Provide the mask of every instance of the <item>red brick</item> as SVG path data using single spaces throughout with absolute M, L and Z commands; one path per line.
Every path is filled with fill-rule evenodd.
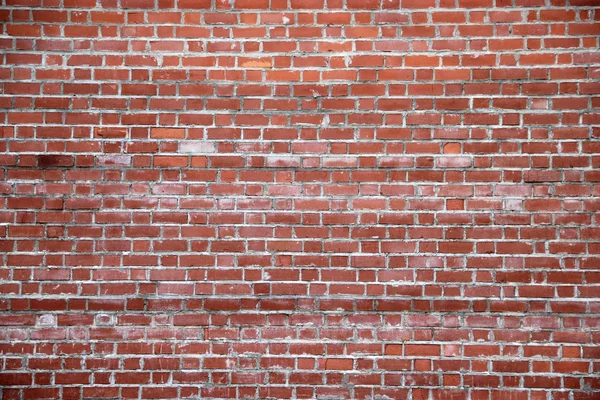
M 593 0 L 572 0 L 568 6 L 541 0 L 154 0 L 103 1 L 99 11 L 95 0 L 9 0 L 1 13 L 9 39 L 0 39 L 5 61 L 1 70 L 3 122 L 0 133 L 0 261 L 0 355 L 2 395 L 7 398 L 387 398 L 476 399 L 593 398 L 598 383 L 595 345 L 600 339 L 600 308 L 595 301 L 600 280 L 598 211 L 600 91 L 597 44 L 599 4 Z
M 174 139 L 183 139 L 185 136 L 185 129 L 179 128 L 151 128 L 151 138 Z

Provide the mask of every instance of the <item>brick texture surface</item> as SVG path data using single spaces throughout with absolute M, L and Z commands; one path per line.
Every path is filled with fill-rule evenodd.
M 0 0 L 0 391 L 2 399 L 117 399 L 240 398 L 555 400 L 600 400 L 600 0 Z

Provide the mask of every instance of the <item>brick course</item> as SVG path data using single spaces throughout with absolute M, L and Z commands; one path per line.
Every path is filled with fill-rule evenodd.
M 0 336 L 0 391 L 2 399 L 342 398 L 371 399 L 583 400 L 600 399 L 600 96 L 600 1 L 586 0 L 3 0 L 1 4 L 0 71 Z

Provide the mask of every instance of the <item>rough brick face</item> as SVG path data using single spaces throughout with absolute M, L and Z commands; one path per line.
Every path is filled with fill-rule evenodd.
M 577 400 L 600 398 L 600 6 L 599 0 L 5 0 L 1 1 L 0 80 L 0 387 L 1 399 L 338 398 L 374 399 Z

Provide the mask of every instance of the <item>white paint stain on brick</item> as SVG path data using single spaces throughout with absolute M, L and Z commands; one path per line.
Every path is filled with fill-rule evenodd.
M 522 200 L 516 199 L 509 199 L 505 201 L 507 211 L 508 210 L 515 211 L 519 211 L 523 209 L 523 204 Z
M 351 65 L 352 61 L 352 57 L 349 55 L 344 55 L 344 58 L 345 66 L 348 67 Z
M 37 321 L 37 325 L 47 327 L 52 326 L 56 326 L 57 321 L 56 320 L 56 316 L 52 314 L 44 314 L 40 316 L 39 316 Z
M 211 153 L 215 152 L 215 147 L 214 143 L 202 141 L 186 141 L 179 144 L 179 151 L 182 153 L 200 154 L 205 153 Z
M 115 325 L 114 324 L 114 318 L 112 315 L 106 314 L 99 314 L 95 316 L 95 321 L 96 325 L 105 326 Z
M 97 165 L 102 166 L 112 166 L 110 165 L 119 166 L 129 166 L 131 163 L 131 156 L 127 155 L 105 155 L 101 156 L 97 156 L 96 161 Z
M 300 157 L 278 156 L 268 156 L 266 159 L 266 167 L 299 167 L 301 161 Z

